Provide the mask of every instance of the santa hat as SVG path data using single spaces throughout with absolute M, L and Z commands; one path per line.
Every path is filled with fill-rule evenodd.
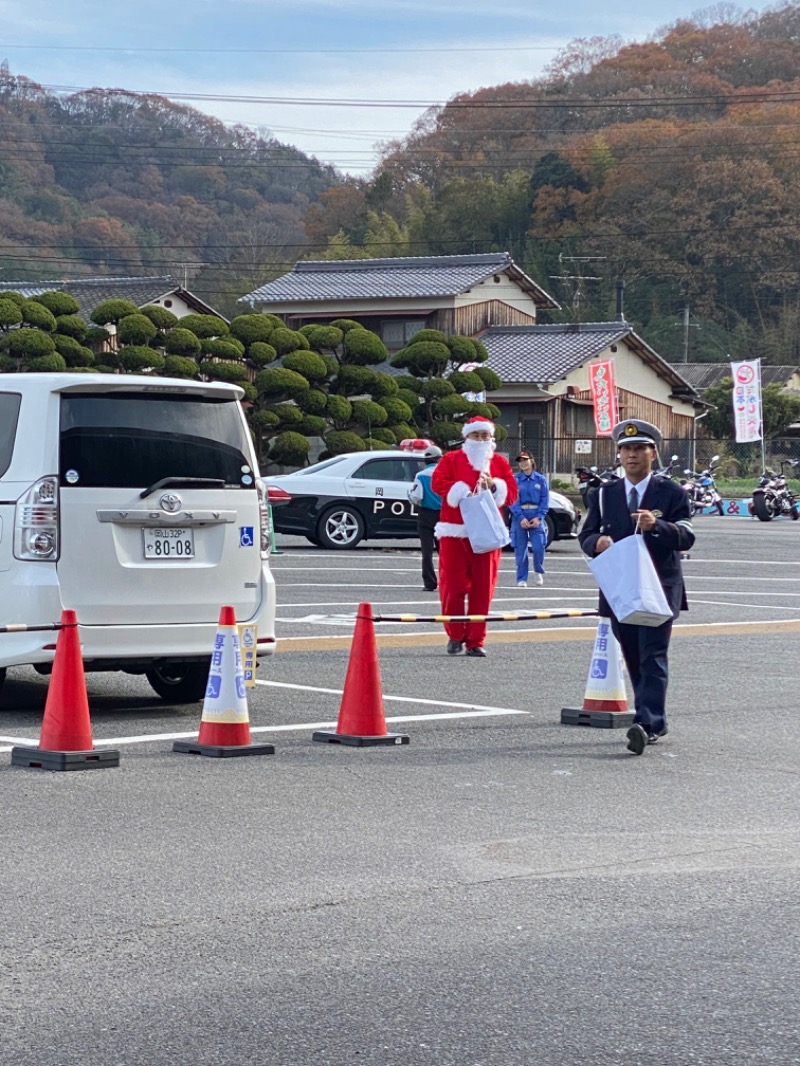
M 495 426 L 493 422 L 483 416 L 478 415 L 473 417 L 466 421 L 462 427 L 462 437 L 466 438 L 469 433 L 479 431 L 487 431 L 494 435 L 495 431 Z

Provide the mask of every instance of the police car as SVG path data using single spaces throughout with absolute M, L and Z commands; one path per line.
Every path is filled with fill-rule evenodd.
M 291 474 L 268 478 L 270 498 L 276 489 L 291 496 L 272 512 L 275 532 L 305 536 L 313 544 L 330 549 L 352 549 L 364 539 L 396 539 L 417 537 L 417 508 L 408 500 L 408 490 L 416 475 L 427 464 L 422 451 L 431 442 L 419 439 L 410 448 L 348 453 L 333 457 Z M 551 491 L 549 512 L 547 518 L 548 540 L 577 536 L 579 516 L 568 498 Z

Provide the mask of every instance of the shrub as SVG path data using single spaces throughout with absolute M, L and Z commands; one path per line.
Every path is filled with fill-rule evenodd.
M 457 363 L 470 363 L 476 361 L 476 350 L 474 341 L 470 338 L 462 335 L 454 335 L 446 340 L 451 353 L 453 361 Z
M 430 342 L 434 342 L 446 345 L 448 340 L 445 334 L 439 330 L 431 329 L 424 329 L 413 335 L 410 343 L 413 345 L 419 343 Z
M 86 322 L 77 314 L 71 314 L 67 315 L 61 315 L 56 317 L 56 332 L 63 335 L 71 337 L 79 341 L 83 341 L 86 337 L 89 329 Z
M 166 333 L 163 344 L 165 351 L 169 354 L 187 357 L 195 357 L 199 354 L 201 349 L 200 340 L 190 331 L 177 326 Z
M 248 346 L 256 342 L 269 342 L 271 334 L 275 331 L 276 327 L 273 320 L 275 316 L 259 314 L 245 314 L 236 317 L 231 322 L 229 328 L 231 334 Z
M 479 393 L 484 391 L 484 384 L 481 378 L 476 373 L 460 371 L 455 371 L 449 375 L 448 381 L 450 382 L 456 391 L 460 393 L 471 392 Z
M 179 321 L 178 317 L 166 308 L 159 305 L 147 305 L 139 310 L 146 317 L 160 330 L 165 331 L 175 327 Z
M 389 397 L 381 400 L 381 405 L 387 414 L 389 423 L 406 423 L 410 421 L 412 417 L 412 408 L 402 400 L 394 397 Z
M 361 399 L 356 399 L 352 401 L 352 417 L 356 422 L 365 426 L 381 426 L 387 422 L 387 412 L 384 407 L 371 400 Z
M 54 290 L 40 294 L 36 296 L 36 301 L 43 305 L 56 317 L 77 315 L 80 310 L 80 304 L 76 299 L 67 293 Z
M 278 354 L 276 350 L 272 345 L 262 341 L 255 341 L 250 344 L 246 351 L 246 359 L 253 367 L 257 368 L 270 363 L 277 359 Z
M 344 338 L 344 350 L 348 362 L 362 366 L 373 365 L 383 362 L 387 358 L 388 352 L 381 340 L 374 333 L 362 328 L 347 331 Z
M 139 309 L 133 302 L 122 299 L 109 299 L 98 305 L 93 311 L 90 316 L 91 321 L 101 326 L 111 323 L 115 324 L 128 315 L 137 314 Z
M 269 342 L 276 350 L 279 355 L 284 355 L 297 350 L 309 350 L 310 346 L 308 340 L 303 334 L 298 331 L 292 330 L 284 326 L 273 330 L 269 338 Z
M 18 325 L 23 322 L 23 317 L 19 302 L 9 299 L 4 295 L 0 300 L 0 328 L 6 328 Z
M 23 316 L 23 320 L 29 325 L 46 332 L 53 332 L 56 328 L 56 320 L 54 315 L 42 304 L 33 299 L 24 301 L 20 308 Z
M 305 378 L 293 371 L 280 367 L 263 370 L 256 376 L 255 385 L 259 392 L 267 396 L 278 397 L 282 396 L 293 399 L 301 395 L 309 389 L 309 383 Z
M 328 396 L 326 393 L 318 389 L 311 388 L 298 399 L 298 404 L 305 413 L 311 415 L 321 415 L 325 414 L 327 408 Z
M 188 329 L 200 339 L 207 339 L 225 337 L 229 332 L 229 326 L 223 319 L 217 316 L 205 314 L 191 314 L 183 317 L 179 320 L 181 328 Z
M 329 418 L 336 423 L 346 423 L 352 418 L 352 406 L 349 400 L 342 396 L 338 395 L 330 395 L 327 399 L 326 412 Z
M 119 361 L 122 368 L 128 372 L 135 372 L 146 369 L 161 370 L 165 367 L 165 358 L 160 352 L 143 345 L 132 345 L 119 350 Z
M 418 392 L 424 399 L 429 400 L 441 399 L 446 396 L 453 394 L 456 390 L 451 380 L 439 377 L 434 377 L 418 385 Z
M 287 369 L 297 372 L 312 382 L 322 382 L 328 377 L 328 369 L 324 361 L 318 354 L 311 351 L 293 351 L 283 357 L 282 365 Z
M 215 358 L 237 363 L 243 356 L 245 350 L 243 344 L 235 338 L 226 338 L 222 339 L 201 339 L 201 356 L 205 359 Z
M 165 376 L 180 378 L 193 379 L 198 375 L 199 369 L 198 365 L 195 360 L 179 355 L 168 355 L 165 359 L 163 371 Z
M 4 338 L 6 350 L 13 357 L 26 360 L 43 358 L 51 354 L 57 354 L 54 341 L 50 334 L 34 328 L 26 328 L 22 327 L 13 331 Z
M 67 370 L 67 364 L 63 357 L 54 351 L 28 361 L 28 369 L 33 372 L 42 372 L 46 373 L 61 372 Z
M 249 382 L 249 370 L 243 363 L 232 361 L 219 361 L 215 362 L 207 361 L 203 364 L 202 371 L 203 375 L 211 380 L 243 385 Z
M 310 442 L 305 436 L 297 432 L 286 431 L 277 435 L 271 443 L 268 454 L 269 461 L 278 464 L 295 466 L 305 464 L 310 450 Z
M 343 342 L 344 334 L 342 330 L 334 326 L 312 325 L 301 327 L 300 331 L 307 337 L 312 349 L 335 349 Z
M 337 329 L 346 334 L 348 332 L 353 329 L 362 329 L 364 328 L 362 324 L 354 320 L 342 318 L 332 321 L 329 326 Z
M 480 378 L 486 391 L 493 391 L 500 388 L 502 383 L 501 378 L 490 368 L 483 366 L 475 367 L 473 373 Z
M 349 452 L 357 452 L 366 450 L 366 446 L 363 440 L 355 433 L 347 431 L 337 431 L 335 430 L 328 433 L 324 438 L 327 449 L 331 456 L 343 454 Z
M 123 317 L 118 325 L 118 340 L 123 345 L 145 345 L 156 336 L 158 332 L 157 328 L 147 316 L 138 313 Z

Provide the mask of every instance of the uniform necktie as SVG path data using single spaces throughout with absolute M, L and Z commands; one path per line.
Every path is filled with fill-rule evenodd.
M 635 486 L 631 488 L 628 497 L 628 504 L 629 512 L 632 513 L 639 509 L 639 500 L 637 488 Z

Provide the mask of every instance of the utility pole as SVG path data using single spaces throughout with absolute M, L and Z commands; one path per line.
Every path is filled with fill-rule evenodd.
M 688 364 L 688 359 L 690 312 L 689 305 L 687 304 L 684 309 L 683 320 L 684 318 L 684 334 L 683 357 L 683 362 Z

